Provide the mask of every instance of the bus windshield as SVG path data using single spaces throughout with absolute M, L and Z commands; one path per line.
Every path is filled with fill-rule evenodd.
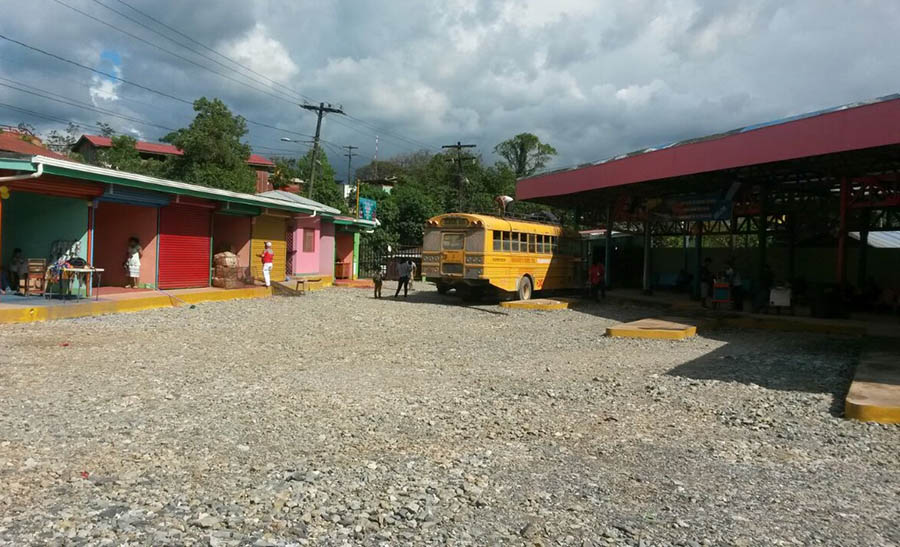
M 464 249 L 464 235 L 460 233 L 444 233 L 442 241 L 442 250 L 460 250 Z

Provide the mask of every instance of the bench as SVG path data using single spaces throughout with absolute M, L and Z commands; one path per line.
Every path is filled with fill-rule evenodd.
M 309 283 L 318 283 L 323 280 L 319 277 L 314 278 L 302 278 L 297 280 L 295 290 L 300 294 L 306 294 L 307 289 Z

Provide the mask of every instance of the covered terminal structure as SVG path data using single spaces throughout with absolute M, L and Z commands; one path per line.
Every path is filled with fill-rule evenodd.
M 605 256 L 607 279 L 614 287 L 637 286 L 648 292 L 661 285 L 682 283 L 699 297 L 702 266 L 710 259 L 715 272 L 732 263 L 743 279 L 743 286 L 754 303 L 768 304 L 768 285 L 792 287 L 794 300 L 808 301 L 815 315 L 841 315 L 856 305 L 897 309 L 897 294 L 900 287 L 900 251 L 895 233 L 900 231 L 900 95 L 893 95 L 625 154 L 607 160 L 532 176 L 517 181 L 516 198 L 576 211 L 581 227 L 604 227 L 609 237 L 613 232 L 634 233 L 632 253 L 617 253 L 611 236 L 597 249 Z

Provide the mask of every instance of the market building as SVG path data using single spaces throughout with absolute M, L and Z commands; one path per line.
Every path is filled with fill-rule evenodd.
M 103 168 L 45 155 L 24 156 L 20 154 L 0 157 L 0 186 L 7 188 L 8 198 L 0 201 L 0 263 L 8 265 L 13 248 L 21 248 L 27 258 L 44 259 L 50 265 L 62 256 L 81 259 L 94 268 L 102 268 L 102 286 L 122 286 L 125 282 L 124 260 L 129 238 L 137 237 L 144 251 L 139 279 L 141 287 L 164 289 L 209 287 L 212 277 L 212 255 L 227 250 L 236 253 L 246 284 L 262 278 L 257 255 L 266 241 L 272 241 L 277 256 L 272 280 L 281 281 L 295 275 L 313 275 L 329 284 L 335 277 L 334 235 L 336 223 L 344 230 L 373 230 L 376 222 L 339 216 L 341 211 L 288 192 L 270 192 L 258 195 L 244 194 Z M 90 287 L 81 287 L 82 295 L 90 291 Z
M 574 210 L 582 225 L 607 228 L 603 250 L 607 275 L 616 270 L 616 261 L 629 261 L 629 266 L 612 285 L 619 287 L 633 286 L 650 293 L 662 279 L 690 276 L 696 298 L 703 264 L 708 257 L 717 271 L 730 263 L 742 275 L 748 298 L 768 303 L 765 284 L 793 287 L 795 299 L 806 299 L 814 315 L 839 316 L 862 299 L 896 310 L 900 291 L 900 249 L 872 246 L 870 234 L 885 233 L 878 241 L 894 241 L 900 223 L 900 94 L 852 104 L 698 138 L 645 149 L 590 164 L 540 174 L 517 181 L 516 198 Z M 613 231 L 634 236 L 621 256 L 614 256 Z

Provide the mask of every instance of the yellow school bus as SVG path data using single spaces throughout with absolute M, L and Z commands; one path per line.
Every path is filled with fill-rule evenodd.
M 516 294 L 522 300 L 531 299 L 533 291 L 576 288 L 576 243 L 559 225 L 477 214 L 449 213 L 431 218 L 425 223 L 422 257 L 422 272 L 428 281 L 436 283 L 439 293 L 445 293 L 453 287 L 462 296 L 477 295 L 490 289 Z

